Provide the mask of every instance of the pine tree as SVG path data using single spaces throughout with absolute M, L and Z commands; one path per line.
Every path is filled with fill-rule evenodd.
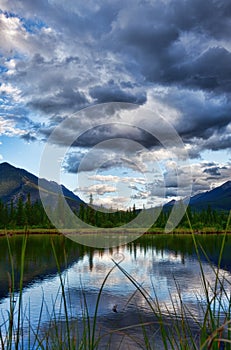
M 13 200 L 11 199 L 10 207 L 9 220 L 9 225 L 12 227 L 14 227 L 16 223 L 16 212 L 14 206 Z
M 81 203 L 80 206 L 78 215 L 80 219 L 80 220 L 84 221 L 84 213 L 85 209 L 83 203 Z
M 32 223 L 32 215 L 31 200 L 30 193 L 28 193 L 27 198 L 27 199 L 25 206 L 25 210 L 26 222 L 30 227 Z
M 95 211 L 93 207 L 93 197 L 92 192 L 89 197 L 89 205 L 87 209 L 87 222 L 92 225 L 94 226 L 95 224 Z
M 61 224 L 61 227 L 64 227 L 65 225 L 65 221 L 64 204 L 64 200 L 61 195 L 59 195 L 58 200 L 57 206 L 55 210 L 55 214 L 57 222 L 58 222 L 60 226 Z
M 3 208 L 3 226 L 6 227 L 7 227 L 7 226 L 9 222 L 9 217 L 8 206 L 6 203 Z
M 17 226 L 21 227 L 25 225 L 26 221 L 25 212 L 24 207 L 23 200 L 22 196 L 20 196 L 17 203 L 16 214 L 16 222 Z
M 4 205 L 0 199 L 0 227 L 3 227 L 4 225 Z

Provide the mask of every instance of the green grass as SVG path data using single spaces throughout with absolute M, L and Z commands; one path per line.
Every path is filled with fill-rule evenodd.
M 106 275 L 99 289 L 93 317 L 89 316 L 89 307 L 83 288 L 81 297 L 82 303 L 82 316 L 78 319 L 69 316 L 67 305 L 69 296 L 68 289 L 68 282 L 62 274 L 56 249 L 51 237 L 51 247 L 56 262 L 60 284 L 61 301 L 60 313 L 56 311 L 57 298 L 53 300 L 53 311 L 50 315 L 50 322 L 45 328 L 42 324 L 42 311 L 47 308 L 45 300 L 42 301 L 40 313 L 36 328 L 30 322 L 30 306 L 23 305 L 23 283 L 27 241 L 26 234 L 22 242 L 21 253 L 19 290 L 17 297 L 17 303 L 15 303 L 15 290 L 14 259 L 11 248 L 10 239 L 7 235 L 9 256 L 11 267 L 11 275 L 9 275 L 9 290 L 10 302 L 7 318 L 0 328 L 0 349 L 5 350 L 33 349 L 92 350 L 101 349 L 104 343 L 103 349 L 114 349 L 113 340 L 115 334 L 120 336 L 121 342 L 117 349 L 123 349 L 122 344 L 125 339 L 136 345 L 136 349 L 155 350 L 157 345 L 156 338 L 158 338 L 158 344 L 162 344 L 160 349 L 169 350 L 192 350 L 231 350 L 231 287 L 228 280 L 221 273 L 221 264 L 227 231 L 225 232 L 220 249 L 219 258 L 217 268 L 207 258 L 215 277 L 215 284 L 211 287 L 206 278 L 201 259 L 201 251 L 206 258 L 206 252 L 197 239 L 191 226 L 190 228 L 200 268 L 200 276 L 206 304 L 202 305 L 198 299 L 198 305 L 204 318 L 199 322 L 191 311 L 183 302 L 180 288 L 175 280 L 177 295 L 173 297 L 170 292 L 171 309 L 166 305 L 164 312 L 153 286 L 154 296 L 153 298 L 138 281 L 123 268 L 122 260 L 118 262 L 113 260 L 113 266 Z M 130 282 L 135 288 L 135 294 L 127 301 L 128 305 L 140 293 L 153 317 L 153 321 L 144 319 L 138 308 L 139 321 L 132 325 L 128 325 L 105 331 L 100 328 L 98 312 L 103 290 L 113 269 L 118 269 Z M 24 335 L 23 328 L 26 321 L 29 325 L 27 340 Z M 139 329 L 140 337 L 134 336 L 134 329 Z M 227 224 L 227 229 L 230 224 L 230 212 Z M 223 306 L 226 299 L 228 307 Z M 64 319 L 62 314 L 61 309 L 64 309 Z

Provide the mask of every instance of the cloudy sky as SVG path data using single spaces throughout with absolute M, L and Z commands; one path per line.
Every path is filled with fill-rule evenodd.
M 6 161 L 40 175 L 40 162 L 47 144 L 68 152 L 59 160 L 62 170 L 61 181 L 86 201 L 91 192 L 97 203 L 114 207 L 148 206 L 189 194 L 191 186 L 193 194 L 210 189 L 230 179 L 231 159 L 230 151 L 231 143 L 231 3 L 227 0 L 132 0 L 90 1 L 32 0 L 0 0 L 0 133 L 1 139 L 0 152 L 1 162 Z

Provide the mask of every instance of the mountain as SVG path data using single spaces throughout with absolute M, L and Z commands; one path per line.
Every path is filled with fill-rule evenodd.
M 62 185 L 60 185 L 53 181 L 49 181 L 45 179 L 40 179 L 36 176 L 23 169 L 17 168 L 5 162 L 0 164 L 0 200 L 5 203 L 10 203 L 11 199 L 15 203 L 17 202 L 19 197 L 22 196 L 23 200 L 26 201 L 28 193 L 30 193 L 32 203 L 39 199 L 40 202 L 40 197 L 38 185 L 39 180 L 40 189 L 46 197 L 46 201 L 51 207 L 54 203 L 57 204 L 57 197 L 61 191 L 61 189 L 66 200 L 72 209 L 76 209 L 78 210 L 81 203 L 85 204 L 79 197 Z M 226 183 L 209 191 L 200 193 L 190 198 L 189 204 L 192 209 L 199 210 L 206 209 L 209 205 L 214 209 L 227 211 L 231 209 L 231 181 L 227 181 Z M 171 208 L 176 201 L 172 201 L 164 205 L 165 209 Z
M 27 200 L 28 193 L 30 193 L 31 201 L 33 204 L 36 200 L 40 201 L 40 197 L 38 184 L 39 178 L 36 176 L 23 169 L 17 168 L 5 162 L 0 164 L 0 198 L 3 203 L 10 203 L 12 199 L 15 204 L 18 200 L 20 196 L 23 198 L 23 202 Z M 58 197 L 61 190 L 65 198 L 69 205 L 74 209 L 78 209 L 81 203 L 85 204 L 81 199 L 72 192 L 62 185 L 60 185 L 53 181 L 49 181 L 45 179 L 40 179 L 40 188 L 48 199 L 50 205 L 57 203 L 57 195 Z
M 191 196 L 190 203 L 189 203 L 191 207 L 194 207 L 201 210 L 202 209 L 207 208 L 209 204 L 213 209 L 222 210 L 230 210 L 231 208 L 231 181 L 227 181 L 227 182 L 218 187 L 214 188 L 213 190 L 207 191 L 203 193 L 198 194 L 192 197 Z
M 224 210 L 227 211 L 231 210 L 231 181 L 227 181 L 227 182 L 218 187 L 215 188 L 209 191 L 203 192 L 191 197 L 189 203 L 189 204 L 192 209 L 200 211 L 200 210 L 207 209 L 209 205 L 212 209 L 220 210 Z M 172 200 L 164 206 L 166 209 L 171 207 L 174 204 Z

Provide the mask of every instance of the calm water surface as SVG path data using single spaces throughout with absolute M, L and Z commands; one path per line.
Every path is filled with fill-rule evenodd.
M 64 319 L 63 303 L 61 301 L 61 294 L 60 281 L 51 245 L 51 239 L 53 240 L 65 285 L 69 318 L 73 320 L 83 315 L 83 292 L 85 296 L 90 316 L 94 315 L 96 299 L 100 288 L 108 271 L 115 265 L 114 260 L 142 285 L 149 294 L 151 299 L 157 297 L 162 311 L 168 310 L 174 312 L 172 301 L 177 300 L 179 289 L 183 301 L 189 308 L 194 318 L 199 320 L 202 316 L 198 301 L 203 305 L 205 300 L 200 275 L 200 268 L 191 237 L 180 235 L 145 235 L 130 244 L 117 248 L 100 250 L 82 246 L 62 236 L 37 235 L 28 237 L 24 277 L 23 302 L 25 335 L 28 331 L 27 321 L 35 329 L 42 314 L 42 328 L 56 315 Z M 106 326 L 110 328 L 110 324 L 121 326 L 139 323 L 138 311 L 148 319 L 154 316 L 144 299 L 124 274 L 116 267 L 111 273 L 106 282 L 103 291 L 98 312 L 99 319 Z M 3 334 L 10 304 L 9 297 L 9 276 L 12 272 L 8 252 L 6 238 L 2 237 L 0 241 L 0 323 Z M 202 253 L 201 257 L 204 271 L 208 282 L 211 286 L 215 283 L 214 268 L 216 269 L 222 237 L 217 235 L 197 235 L 196 240 L 202 245 L 210 260 L 210 264 Z M 22 240 L 21 236 L 14 236 L 9 238 L 13 257 L 16 289 L 18 285 L 20 274 L 19 270 Z M 221 267 L 221 272 L 227 279 L 231 281 L 231 238 L 227 236 Z M 15 307 L 17 304 L 19 294 L 15 293 Z M 117 314 L 112 311 L 113 305 L 117 305 Z

